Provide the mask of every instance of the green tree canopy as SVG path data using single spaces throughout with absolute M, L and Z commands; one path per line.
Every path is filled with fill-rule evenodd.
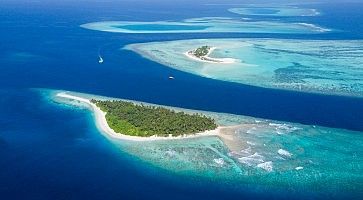
M 186 134 L 192 134 L 217 128 L 215 121 L 213 119 L 200 114 L 188 114 L 183 112 L 179 112 L 161 107 L 141 105 L 119 100 L 106 101 L 94 100 L 94 99 L 90 101 L 95 104 L 103 111 L 106 112 L 106 119 L 110 127 L 116 132 L 128 135 L 146 137 L 155 135 L 162 136 L 169 136 L 169 134 L 176 136 Z

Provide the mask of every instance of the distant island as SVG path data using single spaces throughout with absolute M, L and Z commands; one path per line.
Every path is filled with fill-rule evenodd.
M 201 47 L 200 47 L 195 50 L 190 51 L 189 53 L 192 54 L 197 57 L 202 59 L 203 57 L 208 55 L 211 49 L 211 47 L 207 46 L 203 46 Z
M 217 125 L 213 119 L 200 114 L 188 114 L 183 112 L 179 112 L 161 107 L 152 106 L 148 106 L 120 100 L 107 100 L 105 101 L 92 99 L 91 102 L 101 109 L 101 110 L 107 114 L 105 115 L 108 125 L 116 132 L 126 135 L 142 137 L 159 136 L 163 137 L 176 136 L 182 136 L 188 134 L 194 134 L 216 129 Z
M 204 62 L 213 63 L 228 64 L 235 63 L 236 61 L 236 59 L 230 58 L 213 58 L 208 56 L 216 49 L 216 47 L 212 47 L 205 45 L 203 46 L 197 48 L 197 49 L 186 52 L 185 55 L 190 58 L 193 59 Z

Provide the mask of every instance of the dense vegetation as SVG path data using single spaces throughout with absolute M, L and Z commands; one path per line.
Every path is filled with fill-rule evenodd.
M 91 100 L 91 102 L 97 105 L 102 111 L 106 112 L 106 119 L 110 127 L 116 132 L 127 135 L 140 136 L 145 137 L 154 135 L 163 136 L 169 136 L 169 134 L 176 136 L 186 134 L 191 134 L 215 129 L 217 126 L 214 120 L 203 115 L 197 114 L 187 114 L 183 112 L 175 112 L 175 111 L 160 107 L 140 105 L 124 101 L 109 101 Z
M 203 46 L 201 47 L 200 47 L 193 51 L 193 55 L 197 57 L 199 57 L 206 56 L 208 53 L 210 49 L 210 47 L 208 46 Z

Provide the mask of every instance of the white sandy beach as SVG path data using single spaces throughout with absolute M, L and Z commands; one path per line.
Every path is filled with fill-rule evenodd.
M 155 136 L 147 137 L 143 137 L 124 135 L 125 134 L 115 132 L 108 124 L 106 120 L 106 113 L 104 112 L 98 107 L 90 101 L 90 99 L 69 94 L 65 92 L 61 92 L 56 94 L 57 97 L 63 98 L 69 100 L 73 100 L 81 102 L 79 103 L 84 103 L 91 107 L 91 108 L 94 113 L 95 121 L 98 128 L 104 133 L 113 138 L 118 139 L 137 141 L 147 141 L 160 140 L 181 139 L 192 138 L 206 136 L 218 136 L 221 129 L 221 127 L 216 128 L 218 129 L 203 132 L 194 134 L 186 134 L 182 136 L 175 136 L 165 137 Z
M 208 52 L 207 55 L 203 56 L 200 58 L 195 56 L 191 53 L 190 52 L 195 50 L 188 51 L 184 53 L 188 58 L 202 62 L 218 64 L 232 64 L 237 62 L 237 59 L 231 58 L 213 58 L 208 56 L 218 47 L 211 47 Z

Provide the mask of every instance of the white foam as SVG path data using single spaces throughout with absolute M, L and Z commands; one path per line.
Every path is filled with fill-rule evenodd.
M 259 168 L 261 168 L 269 172 L 271 172 L 273 169 L 273 165 L 272 161 L 268 161 L 268 162 L 261 163 L 256 166 Z
M 276 130 L 276 133 L 279 135 L 283 135 L 285 133 L 279 130 Z
M 270 126 L 274 127 L 277 134 L 282 135 L 286 133 L 290 133 L 297 130 L 299 130 L 302 128 L 292 126 L 287 124 L 270 123 L 269 122 L 269 126 Z
M 294 23 L 297 24 L 307 27 L 312 28 L 312 29 L 317 31 L 320 32 L 326 32 L 331 31 L 331 29 L 323 28 L 313 24 L 305 23 Z
M 293 155 L 291 153 L 286 150 L 282 149 L 280 149 L 277 151 L 278 153 L 279 154 L 286 157 L 290 157 Z
M 172 150 L 169 150 L 165 152 L 167 156 L 174 157 L 176 155 L 176 151 Z
M 286 128 L 286 124 L 273 123 L 269 123 L 269 127 L 270 126 L 281 129 L 284 128 Z
M 249 147 L 240 151 L 242 153 L 250 154 L 249 153 L 251 152 L 251 148 L 249 145 Z
M 221 166 L 225 164 L 225 162 L 223 158 L 216 158 L 218 159 L 213 159 L 213 161 L 217 164 Z
M 254 133 L 255 129 L 256 130 L 258 129 L 255 127 L 253 127 L 249 129 L 245 132 L 249 134 Z
M 256 145 L 255 143 L 248 141 L 246 143 L 253 146 Z
M 238 158 L 239 162 L 243 164 L 246 164 L 248 166 L 255 166 L 264 162 L 264 157 L 258 154 L 259 153 L 253 153 L 255 154 L 243 157 Z
M 233 157 L 231 156 L 241 155 L 239 153 L 235 151 L 232 151 L 228 153 L 228 156 Z

